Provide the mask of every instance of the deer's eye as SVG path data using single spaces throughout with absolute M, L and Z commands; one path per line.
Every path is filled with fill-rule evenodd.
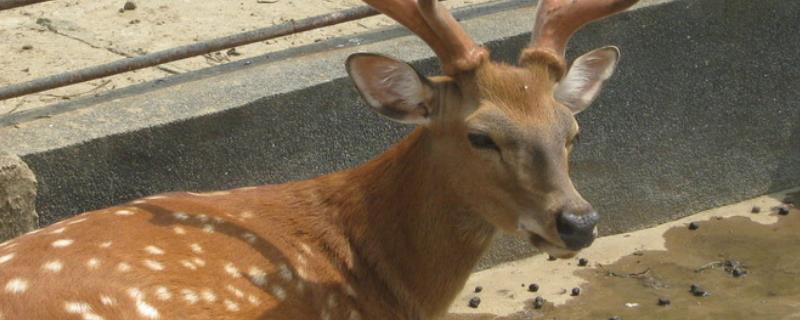
M 473 147 L 480 149 L 489 149 L 499 151 L 499 147 L 497 145 L 487 134 L 479 133 L 468 133 L 468 139 Z

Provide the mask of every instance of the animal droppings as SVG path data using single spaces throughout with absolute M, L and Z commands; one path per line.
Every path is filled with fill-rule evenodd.
M 537 292 L 539 289 L 539 285 L 535 283 L 533 283 L 528 286 L 528 291 L 531 292 Z
M 475 293 L 478 293 L 482 291 L 483 290 L 482 286 L 476 286 L 474 290 Z
M 623 319 L 619 316 L 613 316 L 608 319 L 610 320 L 621 320 Z
M 579 296 L 581 292 L 581 289 L 577 287 L 571 290 L 571 296 Z
M 789 214 L 789 208 L 786 206 L 781 206 L 777 208 L 777 213 L 780 215 L 784 215 L 784 216 Z
M 761 212 L 761 208 L 758 206 L 753 206 L 751 210 L 751 214 L 752 213 L 756 214 Z
M 689 230 L 697 230 L 699 228 L 699 224 L 695 222 L 691 222 L 688 227 Z
M 578 266 L 579 266 L 583 267 L 588 265 L 589 262 L 588 259 L 584 258 L 580 258 L 578 261 Z
M 544 305 L 545 301 L 541 296 L 537 296 L 534 300 L 533 305 L 535 309 L 541 309 Z
M 702 288 L 697 285 L 693 284 L 692 284 L 690 288 L 690 291 L 694 296 L 699 297 L 703 297 L 708 296 L 711 294 Z
M 472 308 L 476 308 L 480 305 L 481 301 L 482 300 L 478 297 L 474 297 L 470 299 L 468 305 Z
M 557 260 L 557 258 L 551 255 L 548 256 L 548 261 L 553 261 Z
M 659 298 L 658 301 L 658 305 L 661 306 L 666 306 L 671 304 L 671 301 L 669 299 L 665 298 Z
M 136 4 L 132 1 L 128 1 L 124 3 L 123 10 L 129 11 L 134 10 L 137 8 Z

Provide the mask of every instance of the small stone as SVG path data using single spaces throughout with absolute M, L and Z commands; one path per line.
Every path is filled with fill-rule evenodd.
M 576 287 L 571 290 L 571 296 L 579 296 L 581 292 L 581 289 L 577 287 Z
M 533 305 L 535 309 L 541 309 L 544 305 L 545 301 L 541 296 L 537 296 L 534 300 Z
M 548 261 L 553 261 L 557 260 L 557 258 L 551 255 L 548 256 Z
M 578 266 L 579 266 L 583 267 L 588 265 L 589 261 L 588 259 L 584 258 L 580 258 L 578 261 Z
M 483 290 L 482 286 L 476 286 L 474 290 L 475 293 L 479 293 Z
M 537 292 L 539 289 L 539 285 L 535 283 L 533 283 L 528 286 L 528 291 L 531 292 Z
M 469 307 L 473 308 L 477 308 L 480 304 L 481 303 L 481 299 L 478 297 L 474 297 L 469 300 Z
M 691 222 L 688 227 L 689 230 L 697 230 L 699 228 L 699 224 L 695 222 Z
M 740 268 L 733 268 L 732 272 L 731 272 L 734 277 L 739 277 L 744 276 L 747 272 L 744 270 Z
M 124 10 L 129 11 L 134 10 L 137 8 L 136 4 L 132 1 L 126 1 L 123 7 Z
M 22 50 L 29 50 L 33 49 L 33 46 L 29 44 L 24 45 L 22 46 Z
M 661 306 L 666 306 L 671 304 L 671 301 L 667 298 L 659 298 L 658 301 L 658 305 Z
M 777 211 L 779 215 L 784 215 L 784 216 L 789 214 L 789 208 L 785 206 L 781 206 L 777 208 Z
M 761 208 L 758 206 L 753 206 L 751 210 L 751 214 L 752 213 L 756 214 L 761 212 Z

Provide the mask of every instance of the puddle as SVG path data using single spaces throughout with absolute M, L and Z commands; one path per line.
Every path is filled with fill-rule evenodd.
M 577 275 L 588 281 L 582 287 L 581 295 L 555 308 L 550 302 L 537 311 L 531 307 L 512 315 L 498 316 L 487 314 L 449 314 L 445 320 L 585 319 L 608 319 L 614 315 L 626 319 L 748 319 L 800 319 L 800 210 L 793 208 L 788 216 L 781 217 L 777 223 L 766 225 L 754 222 L 744 217 L 722 218 L 699 222 L 699 229 L 692 231 L 685 227 L 675 227 L 665 233 L 667 251 L 645 251 L 624 257 L 610 265 L 598 265 L 577 271 Z M 746 272 L 744 276 L 734 277 L 731 268 L 725 268 L 725 261 L 738 261 Z M 711 294 L 703 297 L 694 296 L 690 291 L 691 284 L 698 285 Z M 668 298 L 672 304 L 666 306 L 658 306 L 658 298 Z M 774 215 L 775 211 L 764 208 L 761 215 Z M 532 298 L 527 305 L 532 306 Z

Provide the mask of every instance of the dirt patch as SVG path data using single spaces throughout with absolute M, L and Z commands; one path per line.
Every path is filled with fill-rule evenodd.
M 135 1 L 112 1 L 58 0 L 0 12 L 0 71 L 0 86 L 4 86 L 147 53 L 277 24 L 363 5 L 360 0 L 251 0 L 229 1 L 183 1 L 161 0 Z M 395 24 L 386 17 L 375 17 L 239 47 L 234 52 L 224 51 L 154 67 L 18 98 L 0 101 L 0 117 L 11 113 L 35 108 L 63 100 L 101 93 L 109 90 L 156 79 L 172 74 L 190 71 L 341 36 L 354 34 Z M 490 0 L 447 0 L 444 5 L 455 8 Z M 134 6 L 125 11 L 126 2 L 133 2 Z
M 665 233 L 666 251 L 642 251 L 625 257 L 609 265 L 599 265 L 575 272 L 587 281 L 582 287 L 581 295 L 558 307 L 548 302 L 540 311 L 529 307 L 514 314 L 505 316 L 452 314 L 445 318 L 449 320 L 518 319 L 608 319 L 614 316 L 629 319 L 800 319 L 800 254 L 800 210 L 793 207 L 788 215 L 780 217 L 777 223 L 764 225 L 743 217 L 721 218 L 701 222 L 697 230 L 681 227 L 674 227 Z M 692 285 L 696 285 L 695 294 L 691 291 Z

